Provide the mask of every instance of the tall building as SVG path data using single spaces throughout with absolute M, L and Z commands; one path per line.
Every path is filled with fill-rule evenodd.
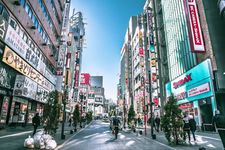
M 90 82 L 91 86 L 102 87 L 103 87 L 103 76 L 91 76 L 90 78 Z
M 156 25 L 160 28 L 160 20 L 163 20 L 163 27 L 164 31 L 158 30 L 158 47 L 162 42 L 162 47 L 166 45 L 166 53 L 164 53 L 162 49 L 159 51 L 160 55 L 159 60 L 161 60 L 160 67 L 165 68 L 164 63 L 168 65 L 168 81 L 165 86 L 166 94 L 162 91 L 161 95 L 164 99 L 172 94 L 174 94 L 178 101 L 178 104 L 184 113 L 192 114 L 195 118 L 197 125 L 200 129 L 212 129 L 212 127 L 205 128 L 207 124 L 211 124 L 212 117 L 216 109 L 218 109 L 223 113 L 225 112 L 223 99 L 224 95 L 224 60 L 222 57 L 224 52 L 220 49 L 225 46 L 223 41 L 225 34 L 223 29 L 224 21 L 220 15 L 223 15 L 223 7 L 217 7 L 217 1 L 213 1 L 187 0 L 183 1 L 175 0 L 164 0 L 158 1 L 154 0 L 150 0 L 150 2 L 155 14 L 162 14 L 163 18 L 159 15 L 155 15 Z M 163 36 L 165 32 L 165 45 L 164 43 L 164 39 L 160 39 L 160 34 Z M 162 82 L 164 83 L 163 77 L 161 76 Z M 222 1 L 218 1 L 219 5 Z
M 61 27 L 63 18 L 64 0 L 50 1 L 46 1 L 40 0 L 36 1 L 24 0 L 0 0 L 0 23 L 1 21 L 0 52 L 0 112 L 2 112 L 0 115 L 1 125 L 12 124 L 10 123 L 22 124 L 31 123 L 34 113 L 38 112 L 41 114 L 43 111 L 43 105 L 46 101 L 46 94 L 55 89 L 56 81 L 55 75 L 56 73 L 56 63 L 59 45 L 59 38 L 61 34 Z

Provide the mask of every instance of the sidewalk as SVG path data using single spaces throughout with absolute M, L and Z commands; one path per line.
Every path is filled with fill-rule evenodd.
M 188 143 L 177 145 L 173 145 L 169 144 L 164 134 L 164 132 L 160 131 L 161 132 L 156 132 L 154 129 L 154 134 L 156 134 L 156 139 L 152 139 L 151 134 L 151 128 L 148 126 L 147 125 L 146 131 L 147 135 L 145 137 L 145 128 L 143 127 L 136 128 L 136 133 L 135 133 L 129 129 L 128 128 L 124 129 L 124 132 L 127 132 L 132 133 L 147 139 L 150 140 L 152 140 L 162 145 L 166 145 L 172 148 L 179 150 L 179 149 L 186 150 L 197 150 L 201 147 L 204 147 L 208 150 L 209 149 L 223 149 L 223 147 L 222 142 L 218 133 L 214 132 L 196 132 L 196 136 L 197 140 L 195 143 L 193 140 L 193 138 L 190 143 L 186 142 Z M 138 132 L 141 130 L 142 131 L 142 135 Z M 192 139 L 192 134 L 191 137 Z
M 5 128 L 0 130 L 0 138 L 9 137 L 20 136 L 24 135 L 27 139 L 28 135 L 32 135 L 33 131 L 33 127 L 32 125 L 28 125 L 25 127 L 19 126 L 13 127 L 9 127 L 9 126 Z M 73 132 L 73 134 L 70 134 L 70 131 L 74 129 L 74 127 L 69 125 L 68 123 L 65 123 L 64 130 L 65 139 L 61 139 L 61 132 L 62 124 L 60 123 L 57 130 L 55 135 L 53 137 L 56 142 L 57 142 L 57 147 L 61 145 L 62 144 L 76 133 L 80 131 L 80 130 L 84 128 L 80 128 L 79 124 L 77 127 L 77 132 Z M 44 129 L 41 126 L 36 131 Z M 84 126 L 86 127 L 92 123 L 92 122 Z M 23 143 L 20 144 L 23 145 Z M 25 141 L 25 138 L 24 139 Z

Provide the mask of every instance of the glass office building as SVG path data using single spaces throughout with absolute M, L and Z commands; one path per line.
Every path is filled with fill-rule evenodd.
M 164 24 L 165 36 L 167 48 L 167 57 L 168 61 L 169 77 L 170 81 L 178 77 L 190 69 L 197 64 L 196 59 L 196 54 L 191 52 L 191 46 L 190 46 L 188 30 L 187 23 L 183 1 L 179 0 L 162 0 L 162 9 L 164 16 L 163 15 Z

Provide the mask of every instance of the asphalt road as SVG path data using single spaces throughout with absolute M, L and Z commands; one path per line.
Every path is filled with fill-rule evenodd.
M 60 146 L 62 147 L 57 149 L 62 150 L 75 150 L 73 149 L 82 150 L 147 150 L 151 149 L 160 150 L 169 150 L 174 148 L 168 146 L 152 140 L 151 139 L 143 138 L 143 136 L 137 135 L 130 133 L 128 133 L 121 131 L 118 136 L 118 139 L 114 139 L 116 138 L 112 135 L 110 128 L 109 130 L 109 124 L 101 121 L 96 121 L 91 124 L 91 125 L 74 136 L 62 145 Z

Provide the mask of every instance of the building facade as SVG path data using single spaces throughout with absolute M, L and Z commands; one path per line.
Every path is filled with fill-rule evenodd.
M 33 115 L 37 112 L 42 113 L 43 111 L 43 105 L 46 101 L 46 95 L 51 91 L 55 90 L 56 80 L 55 76 L 56 74 L 56 67 L 59 44 L 59 37 L 61 33 L 61 26 L 63 17 L 64 0 L 54 1 L 45 1 L 41 0 L 35 1 L 24 0 L 12 1 L 0 0 L 1 34 L 1 63 L 0 61 L 2 75 L 1 80 L 1 94 L 0 98 L 1 122 L 2 125 L 15 123 L 24 124 L 31 123 Z

